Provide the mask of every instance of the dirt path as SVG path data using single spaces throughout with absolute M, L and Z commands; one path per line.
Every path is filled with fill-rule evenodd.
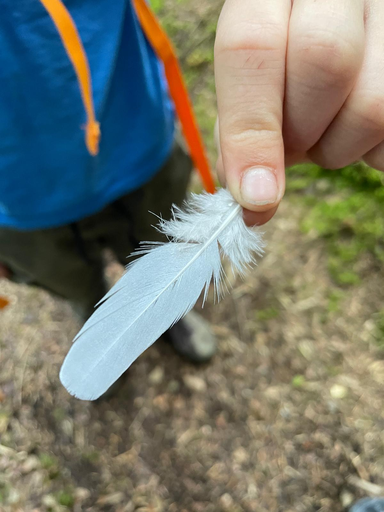
M 325 269 L 324 246 L 317 240 L 301 234 L 297 223 L 302 213 L 287 201 L 267 231 L 267 255 L 245 282 L 237 282 L 232 293 L 218 306 L 209 304 L 204 313 L 212 322 L 219 340 L 220 352 L 211 365 L 199 368 L 180 361 L 168 347 L 158 342 L 132 366 L 125 384 L 116 398 L 93 405 L 70 398 L 58 382 L 58 370 L 77 327 L 67 306 L 39 291 L 1 282 L 0 292 L 11 297 L 13 304 L 1 312 L 0 359 L 0 511 L 62 510 L 175 512 L 246 511 L 309 511 L 340 512 L 349 500 L 365 494 L 361 487 L 374 483 L 373 491 L 384 485 L 383 408 L 384 360 L 375 342 L 372 315 L 383 302 L 382 272 L 371 270 L 365 281 L 335 306 L 333 288 Z M 112 265 L 111 274 L 120 271 Z

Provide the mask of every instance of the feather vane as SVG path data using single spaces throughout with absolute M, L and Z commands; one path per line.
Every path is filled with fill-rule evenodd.
M 148 244 L 139 251 L 141 257 L 129 264 L 124 275 L 111 289 L 102 300 L 93 314 L 78 333 L 60 371 L 60 379 L 70 394 L 85 400 L 94 400 L 103 394 L 135 360 L 169 328 L 191 310 L 202 293 L 205 298 L 212 280 L 218 295 L 223 275 L 221 256 L 226 256 L 235 272 L 242 274 L 255 263 L 255 255 L 262 255 L 263 245 L 261 234 L 257 230 L 247 227 L 243 221 L 241 208 L 226 189 L 221 189 L 215 194 L 193 194 L 183 210 L 173 206 L 172 220 L 166 221 L 161 219 L 158 228 L 170 241 L 164 244 Z

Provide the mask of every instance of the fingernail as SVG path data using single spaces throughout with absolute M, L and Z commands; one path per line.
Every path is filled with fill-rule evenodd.
M 277 181 L 274 173 L 268 169 L 255 167 L 248 170 L 243 175 L 241 183 L 241 194 L 244 201 L 250 204 L 261 206 L 274 203 L 277 201 L 278 193 Z

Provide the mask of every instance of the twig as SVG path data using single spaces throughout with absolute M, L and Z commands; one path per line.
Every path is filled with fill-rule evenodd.
M 352 475 L 347 478 L 349 484 L 350 484 L 362 490 L 371 495 L 378 496 L 380 496 L 384 494 L 384 488 L 378 485 L 362 479 L 354 475 Z

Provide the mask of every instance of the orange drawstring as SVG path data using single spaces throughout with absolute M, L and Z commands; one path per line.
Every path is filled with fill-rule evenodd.
M 147 4 L 145 0 L 133 0 L 140 23 L 145 34 L 161 61 L 163 62 L 168 83 L 170 94 L 174 102 L 177 114 L 181 123 L 186 141 L 190 150 L 191 156 L 204 184 L 205 189 L 212 194 L 215 190 L 215 186 L 204 147 L 188 94 L 182 75 L 175 52 L 170 41 Z
M 170 41 L 147 4 L 145 0 L 133 0 L 140 23 L 145 34 L 158 56 L 163 62 L 170 92 L 194 163 L 201 176 L 205 189 L 212 194 L 216 190 L 204 147 L 175 52 Z M 100 136 L 99 124 L 96 120 L 93 103 L 91 79 L 87 57 L 74 22 L 61 0 L 40 0 L 52 19 L 59 33 L 68 56 L 72 63 L 76 73 L 87 117 L 86 134 L 86 145 L 91 155 L 97 155 Z
M 87 57 L 75 24 L 68 11 L 60 0 L 40 0 L 47 11 L 56 27 L 68 56 L 71 61 L 77 76 L 83 102 L 87 117 L 85 142 L 90 155 L 94 156 L 98 153 L 100 134 L 99 124 L 96 120 L 94 109 L 93 100 L 91 78 Z

